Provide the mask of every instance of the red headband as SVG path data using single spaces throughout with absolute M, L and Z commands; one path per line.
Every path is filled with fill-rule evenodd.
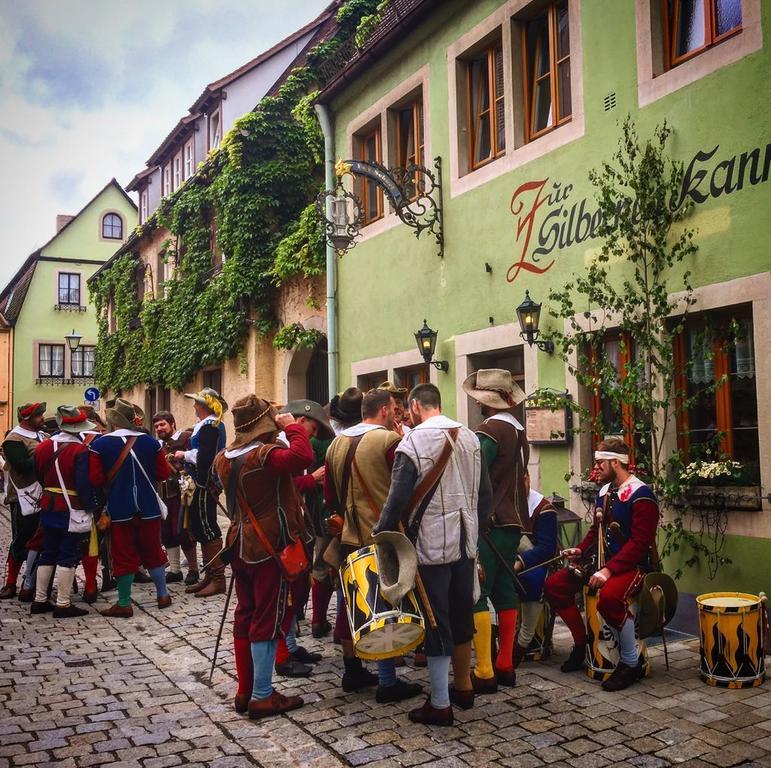
M 33 403 L 26 408 L 19 411 L 21 418 L 26 419 L 33 415 L 36 410 L 40 407 L 40 403 Z
M 75 424 L 80 423 L 87 420 L 87 416 L 83 410 L 79 410 L 79 416 L 61 416 L 61 424 Z

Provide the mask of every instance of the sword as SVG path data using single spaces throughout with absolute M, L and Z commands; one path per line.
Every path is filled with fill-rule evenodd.
M 493 544 L 491 539 L 488 533 L 482 531 L 481 535 L 485 542 L 498 560 L 501 565 L 508 574 L 512 578 L 514 586 L 520 598 L 524 601 L 526 596 L 526 592 L 511 564 L 506 559 L 496 548 Z
M 548 565 L 564 558 L 563 552 L 560 552 L 558 555 L 542 562 L 538 563 L 518 572 L 516 576 L 519 576 Z
M 211 684 L 215 667 L 223 630 L 228 611 L 234 584 L 234 575 L 231 569 L 231 575 L 223 612 L 216 640 L 209 677 L 209 684 Z

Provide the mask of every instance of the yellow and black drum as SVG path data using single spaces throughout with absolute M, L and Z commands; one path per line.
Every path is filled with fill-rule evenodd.
M 608 627 L 598 610 L 598 596 L 596 592 L 584 586 L 584 600 L 587 634 L 586 657 L 586 675 L 592 679 L 605 681 L 615 669 L 620 659 L 620 653 L 617 634 Z M 638 659 L 641 655 L 643 662 L 644 675 L 648 677 L 651 673 L 646 643 L 638 638 Z M 630 605 L 630 610 L 635 616 L 635 628 L 637 637 L 637 601 Z
M 715 592 L 700 595 L 696 599 L 699 612 L 700 638 L 700 675 L 709 685 L 731 688 L 756 687 L 765 680 L 763 623 L 761 598 L 755 595 L 735 592 Z
M 399 656 L 417 647 L 424 640 L 425 626 L 414 592 L 410 591 L 396 605 L 392 605 L 381 595 L 375 544 L 360 549 L 348 556 L 340 571 L 341 582 L 356 656 L 368 660 L 382 660 Z

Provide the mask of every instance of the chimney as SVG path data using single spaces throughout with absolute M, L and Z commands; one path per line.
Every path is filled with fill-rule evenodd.
M 61 231 L 63 227 L 67 225 L 74 217 L 73 215 L 60 214 L 56 216 L 56 231 L 57 233 Z

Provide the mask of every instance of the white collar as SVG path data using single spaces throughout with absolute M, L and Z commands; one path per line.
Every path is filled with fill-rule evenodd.
M 634 475 L 630 475 L 621 485 L 614 489 L 618 493 L 627 486 L 631 486 L 632 492 L 636 492 L 640 488 L 646 484 Z M 603 496 L 607 493 L 611 486 L 611 483 L 607 483 L 601 487 L 599 491 L 599 496 Z
M 281 431 L 276 438 L 277 442 L 280 442 L 289 447 L 289 440 L 287 439 L 285 431 Z
M 529 492 L 528 499 L 528 512 L 530 517 L 532 517 L 536 509 L 540 504 L 544 498 L 542 494 L 535 490 L 531 488 Z
M 489 421 L 496 420 L 505 422 L 510 424 L 520 431 L 524 431 L 524 427 L 511 413 L 507 412 L 500 412 L 492 416 L 487 419 Z
M 184 430 L 180 429 L 175 432 L 174 433 L 171 437 L 172 440 L 177 440 L 183 434 Z
M 46 438 L 40 434 L 42 433 L 32 431 L 17 425 L 10 431 L 26 438 L 41 441 Z
M 441 429 L 458 428 L 462 426 L 461 423 L 453 420 L 443 414 L 438 414 L 440 415 L 433 416 L 413 428 L 412 431 L 423 429 L 428 429 L 437 428 Z
M 192 431 L 193 435 L 197 434 L 202 427 L 207 424 L 212 424 L 216 421 L 216 417 L 214 415 L 210 415 L 195 424 Z
M 82 439 L 75 435 L 70 433 L 65 432 L 61 432 L 50 438 L 54 441 L 58 443 L 75 443 L 82 444 Z
M 105 436 L 121 437 L 140 436 L 146 433 L 135 430 L 121 428 L 105 434 Z
M 263 445 L 263 442 L 256 441 L 245 446 L 234 449 L 227 450 L 223 453 L 227 459 L 233 459 L 252 451 Z
M 383 425 L 359 423 L 342 431 L 341 435 L 348 437 L 356 437 L 377 429 L 385 429 Z

